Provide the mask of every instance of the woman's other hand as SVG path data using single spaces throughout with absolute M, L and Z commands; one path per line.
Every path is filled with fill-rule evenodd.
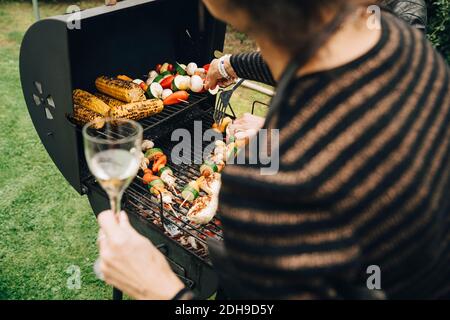
M 174 274 L 164 256 L 151 242 L 136 232 L 130 224 L 127 216 L 125 212 L 121 212 L 118 218 L 114 215 L 112 211 L 106 211 L 99 214 L 98 221 L 100 226 L 99 237 L 98 241 L 100 250 L 100 269 L 103 275 L 105 282 L 121 290 L 130 296 L 137 299 L 154 300 L 165 300 L 172 299 L 184 286 L 180 279 Z
M 224 88 L 229 86 L 233 84 L 236 80 L 238 78 L 231 64 L 230 60 L 230 56 L 224 57 L 224 65 L 225 69 L 230 77 L 230 79 L 227 79 L 222 76 L 219 70 L 219 65 L 220 61 L 219 59 L 215 59 L 211 62 L 210 66 L 205 83 L 206 89 L 214 89 L 218 86 Z

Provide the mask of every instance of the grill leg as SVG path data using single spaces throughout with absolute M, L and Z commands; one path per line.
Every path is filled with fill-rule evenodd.
M 121 300 L 123 299 L 123 295 L 122 291 L 118 290 L 120 289 L 114 288 L 113 289 L 113 299 L 114 301 Z

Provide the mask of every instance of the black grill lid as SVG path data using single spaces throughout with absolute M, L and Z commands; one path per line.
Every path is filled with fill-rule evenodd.
M 22 43 L 20 55 L 20 70 L 22 86 L 25 100 L 34 125 L 42 142 L 53 161 L 70 184 L 81 194 L 83 193 L 84 161 L 80 131 L 67 118 L 73 111 L 72 98 L 72 89 L 79 88 L 93 92 L 95 78 L 100 75 L 126 74 L 140 78 L 158 63 L 173 61 L 207 63 L 213 56 L 214 50 L 223 50 L 225 26 L 210 16 L 199 0 L 128 0 L 111 7 L 101 7 L 78 12 L 80 29 L 74 28 L 74 22 L 67 22 L 76 15 L 64 15 L 42 20 L 32 25 L 25 35 Z

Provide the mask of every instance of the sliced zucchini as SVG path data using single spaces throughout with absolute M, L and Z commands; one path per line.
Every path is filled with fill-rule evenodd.
M 157 180 L 152 181 L 148 186 L 150 192 L 155 195 L 158 196 L 159 196 L 159 192 L 155 191 L 159 188 L 165 188 L 165 184 L 164 183 L 161 179 L 157 179 Z
M 187 76 L 183 76 L 180 75 L 176 76 L 172 83 L 172 91 L 174 92 L 182 90 L 188 90 L 189 88 L 189 86 L 187 84 Z
M 163 89 L 161 85 L 159 83 L 155 82 L 151 84 L 150 85 L 147 90 L 147 94 L 150 99 L 154 98 L 159 99 L 163 98 L 162 97 Z
M 200 173 L 204 176 L 210 176 L 219 171 L 217 165 L 214 163 L 204 163 L 200 168 Z
M 191 186 L 186 186 L 182 192 L 182 198 L 188 201 L 192 201 L 199 197 L 199 193 L 196 189 Z
M 187 75 L 186 70 L 186 66 L 182 65 L 177 62 L 175 65 L 176 72 L 180 75 L 184 76 Z
M 166 166 L 162 168 L 159 171 L 159 176 L 161 176 L 164 172 L 168 172 L 169 174 L 173 175 L 173 172 L 171 168 Z
M 162 73 L 156 77 L 155 78 L 153 81 L 155 83 L 160 83 L 166 78 L 172 75 L 169 71 L 167 71 Z
M 149 159 L 151 162 L 155 157 L 155 156 L 159 155 L 163 155 L 163 151 L 161 149 L 157 148 L 151 148 L 153 149 L 149 149 L 145 154 L 145 157 Z

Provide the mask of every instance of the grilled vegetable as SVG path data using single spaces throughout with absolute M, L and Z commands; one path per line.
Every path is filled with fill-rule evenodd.
M 147 81 L 146 82 L 147 85 L 150 85 L 159 74 L 155 71 L 153 70 L 149 72 Z
M 154 147 L 154 142 L 150 140 L 144 140 L 141 147 L 144 152 L 145 152 L 150 149 Z
M 190 185 L 186 186 L 182 192 L 182 198 L 187 201 L 192 201 L 199 197 L 199 191 Z
M 145 94 L 141 87 L 135 83 L 127 81 L 104 76 L 100 76 L 102 77 L 97 78 L 95 82 L 96 87 L 100 92 L 122 101 L 127 102 L 137 102 L 146 100 Z
M 113 118 L 124 118 L 134 120 L 138 120 L 146 118 L 159 113 L 165 108 L 161 100 L 155 99 L 151 99 L 153 100 L 148 100 L 144 101 L 131 103 L 116 107 L 111 108 L 110 115 Z
M 160 71 L 160 73 L 163 73 L 168 71 L 170 72 L 170 70 L 169 70 L 171 65 L 169 63 L 165 63 L 161 66 Z M 173 67 L 172 68 L 173 70 Z
M 175 66 L 176 72 L 180 75 L 184 76 L 187 75 L 186 70 L 186 66 L 182 64 L 176 63 Z
M 205 177 L 208 177 L 219 171 L 219 170 L 216 164 L 214 163 L 204 163 L 200 168 L 201 175 Z
M 150 98 L 155 98 L 160 99 L 162 95 L 163 91 L 163 89 L 161 85 L 159 83 L 155 82 L 148 87 L 147 94 Z
M 101 93 L 95 93 L 95 96 L 107 104 L 108 106 L 113 107 L 117 107 L 125 104 L 124 102 L 113 98 L 108 96 Z
M 192 92 L 198 93 L 202 92 L 204 89 L 204 83 L 202 78 L 198 75 L 195 75 L 191 77 L 190 82 L 190 88 Z
M 118 78 L 116 79 L 118 79 L 126 81 L 130 81 L 130 82 L 134 80 L 129 77 L 125 75 L 120 75 L 116 77 Z
M 135 79 L 134 81 L 133 79 L 133 83 L 134 83 L 140 86 L 141 88 L 144 92 L 147 91 L 148 87 L 148 86 L 143 80 L 139 79 Z
M 170 168 L 166 166 L 162 168 L 161 168 L 158 173 L 161 179 L 168 187 L 175 188 L 176 184 L 176 179 L 171 168 Z
M 197 68 L 198 68 L 197 64 L 192 62 L 187 65 L 186 71 L 189 76 L 193 76 L 194 75 Z
M 149 86 L 144 82 L 143 81 L 140 85 L 141 89 L 145 92 L 147 91 Z
M 172 76 L 173 75 L 169 72 L 168 71 L 164 72 L 157 76 L 155 78 L 153 81 L 154 83 L 158 83 L 161 84 L 163 80 L 167 78 L 168 77 Z
M 175 77 L 172 75 L 171 75 L 167 77 L 160 82 L 161 85 L 163 89 L 170 89 L 172 86 L 172 82 L 174 81 Z
M 199 76 L 203 79 L 202 80 L 206 78 L 207 73 L 205 69 L 203 68 L 197 68 L 194 74 L 195 75 Z
M 145 157 L 149 159 L 151 161 L 153 161 L 158 158 L 163 156 L 164 154 L 162 150 L 158 148 L 151 148 L 145 153 Z
M 223 133 L 225 132 L 227 128 L 233 121 L 230 117 L 225 117 L 222 121 L 222 122 L 219 126 L 219 130 Z
M 189 98 L 189 94 L 185 91 L 179 91 L 174 93 L 165 99 L 164 100 L 164 105 L 172 105 L 177 104 L 181 102 L 187 101 Z
M 110 110 L 110 107 L 104 102 L 95 96 L 83 90 L 77 89 L 76 88 L 73 92 L 73 100 L 74 104 L 79 105 L 83 107 L 99 114 L 103 116 L 106 116 Z
M 159 192 L 158 191 L 162 192 L 165 191 L 165 185 L 163 181 L 157 177 L 155 178 L 158 178 L 152 181 L 148 184 L 149 191 L 154 195 L 159 196 Z
M 239 151 L 238 147 L 237 147 L 236 143 L 232 142 L 234 143 L 230 143 L 227 147 L 227 156 L 226 160 L 228 161 L 234 158 L 238 155 Z
M 172 87 L 170 88 L 174 91 L 185 91 L 189 89 L 190 85 L 191 77 L 189 76 L 184 76 L 178 75 L 178 77 L 177 75 L 172 83 Z
M 163 90 L 161 98 L 164 100 L 165 99 L 169 97 L 169 96 L 173 94 L 173 91 L 170 89 L 167 89 Z
M 154 163 L 152 167 L 152 171 L 155 173 L 158 173 L 161 169 L 167 165 L 167 160 L 168 162 L 167 156 L 163 155 L 164 156 L 159 157 Z
M 164 173 L 165 174 L 173 175 L 173 172 L 171 168 L 166 166 L 162 168 L 161 168 L 158 173 L 161 177 Z
M 147 185 L 151 183 L 152 181 L 160 179 L 158 177 L 154 176 L 152 171 L 149 169 L 145 169 L 144 172 L 143 181 L 144 185 Z
M 175 69 L 173 65 L 168 63 L 164 63 L 159 69 L 159 73 L 161 73 L 161 74 L 168 71 L 168 72 L 172 73 L 176 70 Z M 158 68 L 159 64 L 157 67 L 157 72 L 158 70 Z
M 150 161 L 146 158 L 145 157 L 143 154 L 142 157 L 140 165 L 140 169 L 143 171 L 147 170 L 149 165 L 150 165 Z
M 101 115 L 79 105 L 74 104 L 74 108 L 73 113 L 73 117 L 74 121 L 80 125 L 83 125 L 92 121 L 94 121 L 94 123 L 93 127 L 96 129 L 100 129 L 105 125 L 105 121 L 103 117 Z

